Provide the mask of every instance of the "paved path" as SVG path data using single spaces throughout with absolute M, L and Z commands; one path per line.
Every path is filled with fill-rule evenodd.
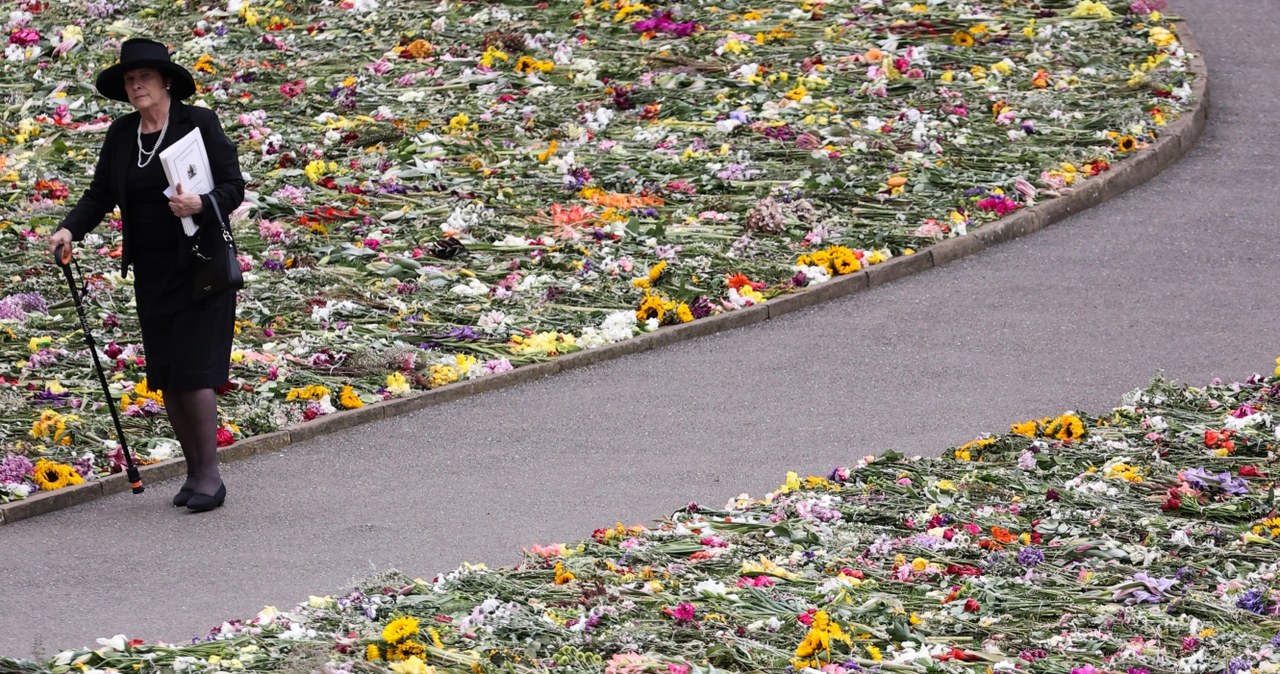
M 581 539 L 598 526 L 649 521 L 695 500 L 719 505 L 743 490 L 758 495 L 778 485 L 787 469 L 820 473 L 886 447 L 927 454 L 1026 418 L 1074 409 L 1105 410 L 1157 371 L 1195 382 L 1268 371 L 1280 349 L 1280 195 L 1276 111 L 1280 104 L 1280 4 L 1272 0 L 1179 0 L 1208 57 L 1212 80 L 1211 122 L 1201 144 L 1183 161 L 1135 192 L 1029 237 L 866 293 L 764 323 L 348 431 L 224 467 L 230 490 L 227 508 L 195 517 L 166 504 L 177 483 L 154 484 L 142 498 L 124 493 L 0 529 L 0 653 L 22 657 L 79 645 L 119 632 L 151 640 L 183 641 L 230 617 L 248 617 L 266 604 L 288 607 L 310 595 L 342 591 L 355 579 L 392 566 L 423 577 L 467 561 L 510 564 L 524 545 Z

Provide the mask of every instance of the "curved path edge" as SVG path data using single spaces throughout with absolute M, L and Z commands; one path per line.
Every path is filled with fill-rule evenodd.
M 1000 243 L 1022 237 L 1104 202 L 1150 180 L 1188 153 L 1196 144 L 1207 126 L 1209 103 L 1209 77 L 1200 47 L 1184 20 L 1175 26 L 1177 37 L 1188 57 L 1188 69 L 1196 76 L 1192 88 L 1193 107 L 1169 125 L 1157 142 L 1103 175 L 1092 178 L 1068 195 L 1050 199 L 974 230 L 971 234 L 938 242 L 910 256 L 898 257 L 857 273 L 838 277 L 799 293 L 776 297 L 762 304 L 639 335 L 628 340 L 562 356 L 550 360 L 356 409 L 337 412 L 296 426 L 248 438 L 217 450 L 222 463 L 250 458 L 331 432 L 416 411 L 479 393 L 506 388 L 573 369 L 760 322 L 884 284 L 968 256 Z M 35 495 L 0 506 L 0 526 L 131 489 L 122 472 L 71 487 Z M 140 467 L 144 485 L 185 475 L 184 459 L 172 459 Z

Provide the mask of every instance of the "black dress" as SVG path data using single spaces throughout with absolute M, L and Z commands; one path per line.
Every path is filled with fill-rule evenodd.
M 219 387 L 228 381 L 230 352 L 235 318 L 235 292 L 231 291 L 198 302 L 191 299 L 193 269 L 191 248 L 194 240 L 185 236 L 180 219 L 173 215 L 164 192 L 168 184 L 159 157 L 141 168 L 134 161 L 130 164 L 126 181 L 129 215 L 124 225 L 130 232 L 137 309 L 145 353 L 148 387 L 162 390 L 187 390 Z M 141 135 L 144 148 L 153 148 L 159 133 Z M 177 139 L 166 137 L 166 145 Z

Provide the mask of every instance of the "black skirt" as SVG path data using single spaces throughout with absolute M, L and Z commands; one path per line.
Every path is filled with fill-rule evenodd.
M 164 390 L 188 390 L 220 387 L 228 381 L 230 356 L 236 310 L 236 292 L 230 291 L 197 302 L 191 299 L 192 267 L 176 260 L 174 254 L 164 255 L 145 253 L 133 256 L 132 263 L 139 321 L 141 326 L 149 388 Z
M 236 308 L 236 292 L 231 291 L 196 302 L 191 297 L 193 269 L 192 240 L 183 233 L 180 220 L 174 216 L 163 193 L 167 183 L 158 157 L 143 168 L 131 166 L 129 172 L 129 211 L 123 226 L 130 229 L 131 256 L 138 315 L 141 326 L 149 388 L 163 390 L 188 390 L 220 387 L 227 382 Z M 144 147 L 153 147 L 158 134 L 143 134 Z

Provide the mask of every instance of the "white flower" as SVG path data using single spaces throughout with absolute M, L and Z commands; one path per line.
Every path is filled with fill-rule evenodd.
M 728 593 L 726 585 L 722 582 L 711 580 L 704 580 L 693 587 L 695 594 L 708 597 L 727 597 Z
M 156 446 L 149 449 L 148 454 L 151 459 L 161 460 L 168 459 L 174 456 L 179 447 L 177 443 L 171 440 L 165 439 L 161 439 Z
M 489 294 L 489 289 L 487 285 L 475 278 L 470 278 L 466 283 L 454 285 L 450 290 L 451 294 L 467 297 L 480 297 Z
M 128 638 L 123 634 L 118 634 L 110 638 L 99 638 L 95 641 L 105 648 L 102 650 L 123 652 L 127 648 Z
M 273 606 L 266 606 L 257 614 L 256 619 L 259 624 L 269 624 L 275 620 L 280 615 L 280 611 Z

